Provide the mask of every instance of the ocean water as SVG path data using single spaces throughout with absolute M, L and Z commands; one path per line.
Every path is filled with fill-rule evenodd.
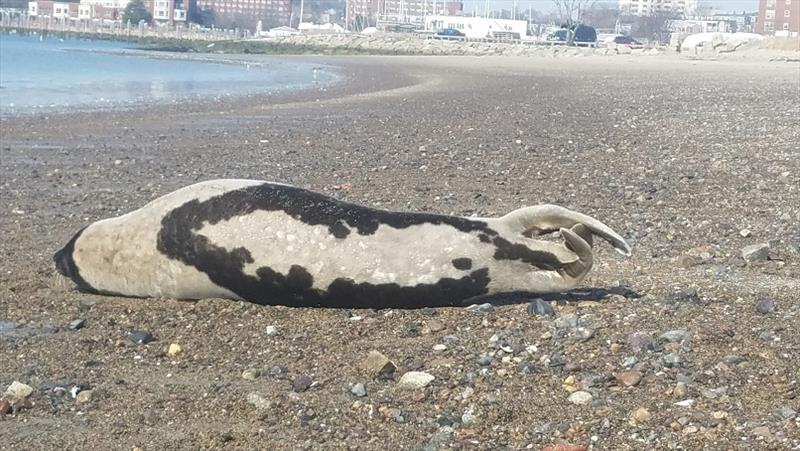
M 3 34 L 0 38 L 0 114 L 10 115 L 52 111 L 79 111 L 141 106 L 149 104 L 203 100 L 255 94 L 267 95 L 290 90 L 310 88 L 323 88 L 334 81 L 336 77 L 330 69 L 307 62 L 279 58 L 186 54 L 142 51 L 135 49 L 135 44 L 110 41 L 63 39 L 56 37 L 23 36 Z

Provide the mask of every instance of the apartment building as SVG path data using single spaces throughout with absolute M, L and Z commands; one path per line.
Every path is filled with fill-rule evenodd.
M 758 19 L 756 23 L 756 32 L 760 34 L 797 37 L 800 33 L 800 0 L 759 0 Z
M 414 16 L 421 17 L 429 15 L 441 15 L 452 16 L 460 13 L 463 9 L 463 1 L 435 0 L 383 0 L 383 7 L 381 11 L 381 15 L 394 16 Z
M 697 0 L 619 0 L 619 9 L 624 14 L 639 16 L 652 16 L 658 13 L 670 13 L 685 17 L 693 16 L 697 10 Z
M 250 17 L 257 20 L 268 19 L 274 23 L 288 24 L 291 13 L 291 0 L 197 0 L 197 8 L 202 10 L 213 11 L 216 15 L 227 16 L 238 15 Z M 170 1 L 168 0 L 155 0 L 158 1 Z

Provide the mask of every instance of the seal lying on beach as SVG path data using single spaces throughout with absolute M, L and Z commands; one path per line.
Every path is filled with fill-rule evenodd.
M 466 218 L 434 214 L 385 211 L 349 203 L 300 188 L 268 182 L 236 179 L 201 182 L 165 195 L 126 215 L 95 222 L 77 233 L 53 258 L 60 273 L 73 281 L 81 291 L 138 297 L 166 297 L 189 299 L 220 297 L 273 305 L 376 308 L 413 308 L 467 304 L 471 297 L 515 291 L 554 292 L 571 289 L 584 278 L 593 265 L 592 235 L 606 239 L 619 253 L 630 255 L 630 247 L 618 234 L 594 218 L 553 205 L 522 208 L 499 218 Z M 564 244 L 532 239 L 536 235 L 560 230 Z

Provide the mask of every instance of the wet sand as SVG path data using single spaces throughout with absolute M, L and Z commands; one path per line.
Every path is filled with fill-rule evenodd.
M 322 91 L 126 111 L 5 118 L 0 123 L 0 231 L 0 319 L 15 326 L 0 328 L 0 387 L 19 381 L 34 387 L 30 407 L 0 419 L 0 449 L 418 449 L 424 446 L 479 449 L 538 449 L 564 442 L 596 449 L 785 449 L 800 446 L 800 337 L 800 172 L 798 63 L 692 61 L 641 57 L 518 58 L 344 57 L 317 60 L 341 67 L 347 81 Z M 263 179 L 293 184 L 375 207 L 465 215 L 499 215 L 524 205 L 555 203 L 595 216 L 622 234 L 633 246 L 633 257 L 624 260 L 603 243 L 597 245 L 598 262 L 579 292 L 549 297 L 557 311 L 555 319 L 527 314 L 527 298 L 504 299 L 488 314 L 453 308 L 413 311 L 294 309 L 215 300 L 126 299 L 71 292 L 55 278 L 50 256 L 86 223 L 132 210 L 159 196 L 193 182 L 222 177 Z M 374 348 L 405 370 L 425 371 L 437 377 L 425 390 L 401 391 L 394 380 L 371 380 L 359 367 Z M 57 385 L 79 384 L 93 390 L 91 402 L 78 403 L 51 390 Z M 746 264 L 739 255 L 743 246 L 768 242 L 769 259 Z M 130 330 L 148 330 L 158 340 L 138 346 L 127 339 Z M 588 405 L 575 405 L 567 399 L 576 389 L 593 395 Z M 638 373 L 642 381 L 628 388 L 615 377 L 626 371 Z M 292 383 L 302 375 L 316 382 L 305 391 L 295 392 Z M 765 298 L 774 300 L 776 311 L 760 314 L 755 306 Z M 685 331 L 682 341 L 659 337 L 669 330 Z M 352 395 L 351 384 L 365 383 L 366 397 Z M 629 419 L 637 408 L 648 409 L 649 420 Z M 247 368 L 262 371 L 254 381 L 241 377 Z M 174 342 L 184 350 L 175 357 L 164 352 Z M 87 321 L 79 331 L 66 327 L 75 318 Z M 253 393 L 265 401 L 259 408 L 251 404 Z

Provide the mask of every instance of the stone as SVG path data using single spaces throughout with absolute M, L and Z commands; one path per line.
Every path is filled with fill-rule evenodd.
M 775 312 L 776 308 L 776 304 L 773 298 L 765 297 L 759 300 L 756 306 L 756 311 L 762 315 L 766 315 Z
M 249 393 L 246 398 L 247 402 L 259 410 L 262 411 L 270 410 L 272 407 L 272 403 L 261 395 L 256 393 Z
M 674 403 L 675 406 L 684 407 L 691 407 L 694 403 L 695 401 L 692 399 L 688 399 L 686 400 L 685 400 Z
M 17 381 L 13 381 L 11 385 L 7 388 L 3 396 L 13 404 L 14 404 L 27 398 L 32 394 L 34 390 L 31 386 L 21 383 Z
M 367 392 L 364 384 L 362 383 L 356 383 L 350 390 L 352 394 L 358 397 L 363 397 L 367 395 Z
M 768 243 L 760 243 L 758 244 L 750 245 L 745 247 L 741 249 L 741 256 L 746 262 L 750 263 L 758 261 L 763 261 L 768 259 L 770 252 L 770 247 Z
M 442 352 L 446 350 L 447 350 L 447 346 L 443 344 L 436 344 L 432 348 L 434 352 Z
M 616 379 L 619 384 L 625 387 L 632 387 L 638 385 L 641 380 L 642 376 L 641 372 L 635 371 L 627 371 L 616 374 Z
M 306 391 L 313 384 L 313 380 L 309 376 L 305 375 L 298 375 L 293 379 L 292 384 L 292 390 L 298 393 Z
M 78 392 L 78 393 L 75 398 L 75 402 L 79 404 L 83 404 L 91 402 L 93 398 L 93 394 L 94 394 L 93 390 L 85 390 Z
M 8 414 L 12 409 L 11 403 L 7 400 L 3 398 L 0 398 L 0 416 Z
M 698 265 L 698 261 L 692 256 L 688 255 L 680 255 L 676 260 L 677 265 L 682 268 L 687 269 L 691 268 Z
M 623 362 L 623 366 L 628 369 L 633 368 L 639 361 L 638 357 L 633 356 L 629 356 L 631 357 L 626 357 Z
M 465 310 L 472 313 L 481 314 L 491 313 L 495 310 L 493 305 L 490 303 L 485 303 L 481 304 L 475 304 L 468 306 Z
M 626 341 L 631 350 L 636 353 L 647 350 L 648 351 L 657 351 L 660 345 L 656 341 L 656 340 L 647 333 L 641 332 L 636 332 L 629 336 Z
M 660 340 L 672 343 L 680 343 L 686 340 L 690 335 L 688 331 L 684 330 L 672 330 L 664 333 L 660 336 Z
M 276 326 L 272 325 L 268 325 L 267 327 L 266 325 L 265 331 L 268 336 L 272 336 L 277 334 L 278 332 L 278 330 Z
M 555 312 L 551 305 L 547 302 L 540 298 L 537 298 L 528 304 L 527 309 L 528 314 L 538 316 L 542 316 L 551 317 L 555 316 Z
M 395 364 L 389 360 L 386 356 L 377 351 L 373 350 L 368 355 L 365 361 L 363 362 L 362 367 L 368 376 L 374 378 L 382 376 L 389 376 L 395 372 L 396 368 Z
M 747 238 L 751 236 L 751 234 L 752 234 L 750 230 L 746 228 L 743 229 L 739 231 L 739 233 L 743 238 Z
M 562 330 L 576 329 L 578 326 L 578 316 L 575 314 L 568 314 L 560 317 L 556 319 L 554 324 L 557 329 Z
M 477 362 L 479 366 L 484 366 L 482 367 L 490 366 L 493 360 L 493 356 L 486 354 L 481 354 L 479 357 Z
M 675 387 L 673 389 L 672 393 L 674 397 L 681 398 L 685 397 L 687 395 L 688 391 L 686 384 L 683 382 L 677 382 Z
M 770 430 L 769 427 L 765 426 L 761 426 L 752 429 L 752 433 L 755 435 L 759 437 L 766 438 L 771 438 L 772 435 Z
M 583 391 L 575 391 L 568 397 L 568 401 L 574 404 L 579 405 L 587 405 L 591 403 L 593 396 L 589 392 Z
M 790 407 L 786 406 L 779 409 L 774 410 L 773 413 L 775 416 L 783 420 L 790 420 L 798 416 L 798 412 Z
M 102 301 L 90 299 L 83 299 L 78 302 L 78 307 L 79 311 L 84 312 L 88 311 L 93 307 L 100 303 Z
M 682 359 L 679 355 L 674 353 L 670 353 L 662 357 L 662 361 L 664 365 L 671 368 L 676 367 L 682 364 Z
M 445 329 L 445 327 L 444 323 L 438 320 L 434 319 L 433 319 L 426 322 L 426 329 L 432 333 L 436 333 L 441 331 Z
M 474 407 L 470 406 L 461 416 L 461 423 L 464 425 L 469 425 L 474 424 L 477 419 L 477 415 L 475 414 Z
M 721 361 L 727 365 L 737 365 L 747 360 L 743 357 L 738 355 L 728 355 L 723 358 Z
M 86 321 L 83 319 L 77 319 L 72 321 L 71 321 L 67 327 L 71 330 L 77 330 L 81 329 L 85 327 Z
M 246 380 L 255 380 L 260 377 L 261 373 L 260 370 L 256 369 L 247 369 L 242 372 L 242 378 Z
M 141 330 L 132 330 L 129 334 L 128 338 L 131 341 L 138 344 L 146 344 L 151 342 L 155 340 L 154 336 L 150 332 Z
M 631 419 L 638 424 L 643 424 L 648 422 L 652 419 L 652 415 L 647 409 L 640 407 L 632 412 Z
M 176 356 L 182 353 L 182 348 L 179 344 L 175 343 L 171 343 L 168 348 L 166 353 L 170 356 Z
M 586 451 L 587 447 L 583 445 L 573 444 L 554 444 L 546 446 L 541 449 L 543 451 Z
M 410 390 L 424 388 L 436 378 L 434 376 L 428 373 L 419 371 L 410 371 L 403 374 L 398 383 L 398 388 Z

